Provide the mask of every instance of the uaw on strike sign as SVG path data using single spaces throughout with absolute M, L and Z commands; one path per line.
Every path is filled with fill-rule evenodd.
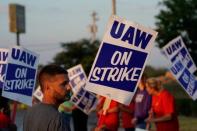
M 108 23 L 106 32 L 104 36 L 103 40 L 96 57 L 93 65 L 90 72 L 87 84 L 85 88 L 90 91 L 114 100 L 124 104 L 129 104 L 135 92 L 136 87 L 143 72 L 147 58 L 152 47 L 152 45 L 156 37 L 157 32 L 142 26 L 136 23 L 130 22 L 124 19 L 120 18 L 116 16 L 111 16 L 111 17 Z
M 35 86 L 36 80 L 36 76 L 38 64 L 38 56 L 37 54 L 30 51 L 21 47 L 17 47 L 17 46 L 11 48 L 9 53 L 8 54 L 7 66 L 6 73 L 2 94 L 2 96 L 6 97 L 10 99 L 18 101 L 28 105 L 31 105 L 32 103 L 32 94 Z
M 172 40 L 162 48 L 162 50 L 167 58 L 169 59 L 172 64 L 174 64 L 177 59 L 181 60 L 185 67 L 187 67 L 191 73 L 194 73 L 196 70 L 197 69 L 195 64 L 186 47 L 181 37 L 182 36 L 179 36 L 177 37 Z
M 96 95 L 92 93 L 85 90 L 84 87 L 86 83 L 87 79 L 86 75 L 81 64 L 79 65 L 77 65 L 67 70 L 68 71 L 68 75 L 70 80 L 70 84 L 72 88 L 73 94 L 70 100 L 73 103 L 78 107 L 78 109 L 82 110 L 84 113 L 89 114 L 93 109 L 94 111 L 97 103 L 97 99 Z
M 197 98 L 197 81 L 195 77 L 184 64 L 182 60 L 177 59 L 173 64 L 170 69 L 170 70 L 179 83 L 190 97 L 194 100 L 196 100 Z

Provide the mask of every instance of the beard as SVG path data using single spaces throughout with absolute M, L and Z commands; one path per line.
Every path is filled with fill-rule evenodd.
M 54 98 L 56 101 L 56 102 L 60 104 L 64 102 L 65 101 L 69 101 L 70 99 L 70 91 L 66 92 L 65 95 L 59 94 L 59 93 L 55 91 L 54 94 Z

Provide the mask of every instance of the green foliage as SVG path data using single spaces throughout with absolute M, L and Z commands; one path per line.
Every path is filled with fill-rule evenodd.
M 189 97 L 181 86 L 175 81 L 172 81 L 163 85 L 168 91 L 170 91 L 173 96 L 177 99 L 189 99 Z
M 193 116 L 197 117 L 197 101 L 193 101 L 180 85 L 177 82 L 173 81 L 172 82 L 165 84 L 164 85 L 164 86 L 167 90 L 171 92 L 171 93 L 175 98 L 176 104 L 176 108 L 179 115 L 189 116 Z
M 192 117 L 179 116 L 179 123 L 180 131 L 196 131 L 197 127 L 197 122 L 196 118 Z
M 98 40 L 91 43 L 90 40 L 84 39 L 81 40 L 73 42 L 63 43 L 61 44 L 63 49 L 63 51 L 57 54 L 54 58 L 54 63 L 60 65 L 61 65 L 68 69 L 69 68 L 78 64 L 82 64 L 83 67 L 87 75 L 89 75 L 88 74 L 90 70 L 96 55 L 100 42 Z
M 157 76 L 165 75 L 165 74 L 167 70 L 168 69 L 160 68 L 154 68 L 150 66 L 146 66 L 144 71 L 148 77 L 159 77 Z
M 197 121 L 195 117 L 180 116 L 180 114 L 178 118 L 179 124 L 179 130 L 182 131 L 196 131 L 197 127 Z M 151 131 L 156 131 L 156 128 L 154 124 L 152 124 L 151 127 Z
M 156 17 L 156 29 L 159 33 L 159 34 L 156 40 L 158 42 L 159 46 L 159 47 L 163 47 L 166 44 L 171 40 L 177 36 L 180 35 L 182 36 L 187 47 L 195 63 L 197 62 L 197 39 L 196 35 L 197 29 L 197 0 L 163 0 L 160 4 L 163 8 L 161 9 L 159 14 Z
M 197 101 L 193 101 L 192 99 L 176 99 L 176 107 L 179 114 L 179 115 L 190 116 L 197 117 Z

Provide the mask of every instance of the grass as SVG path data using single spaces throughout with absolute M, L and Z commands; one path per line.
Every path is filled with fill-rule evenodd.
M 180 116 L 179 116 L 178 120 L 179 118 L 179 127 L 180 131 L 197 131 L 197 118 L 192 117 Z M 156 131 L 155 127 L 153 124 L 152 127 L 151 131 Z
M 190 117 L 180 116 L 179 119 L 179 123 L 180 131 L 197 131 L 197 118 Z

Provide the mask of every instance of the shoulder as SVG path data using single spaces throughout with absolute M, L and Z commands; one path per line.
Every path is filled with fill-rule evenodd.
M 55 117 L 55 119 L 54 117 L 52 124 L 53 122 L 53 129 L 57 129 L 59 131 L 70 131 L 70 128 L 64 117 L 61 113 L 57 113 Z
M 33 112 L 37 110 L 41 110 L 45 109 L 45 110 L 49 108 L 51 106 L 46 106 L 45 104 L 41 103 L 37 104 L 36 104 L 31 107 L 27 110 L 27 114 L 29 112 Z
M 168 90 L 164 89 L 161 91 L 161 95 L 164 96 L 172 97 L 172 95 Z
M 168 91 L 169 90 L 163 89 L 160 95 L 160 97 L 166 100 L 174 100 L 174 96 Z
M 40 116 L 44 118 L 49 118 L 47 119 L 54 117 L 56 117 L 57 116 L 59 112 L 58 111 L 54 106 L 47 104 L 40 103 L 35 105 L 34 105 L 30 108 L 27 110 L 26 115 L 26 116 L 37 117 L 35 116 Z

